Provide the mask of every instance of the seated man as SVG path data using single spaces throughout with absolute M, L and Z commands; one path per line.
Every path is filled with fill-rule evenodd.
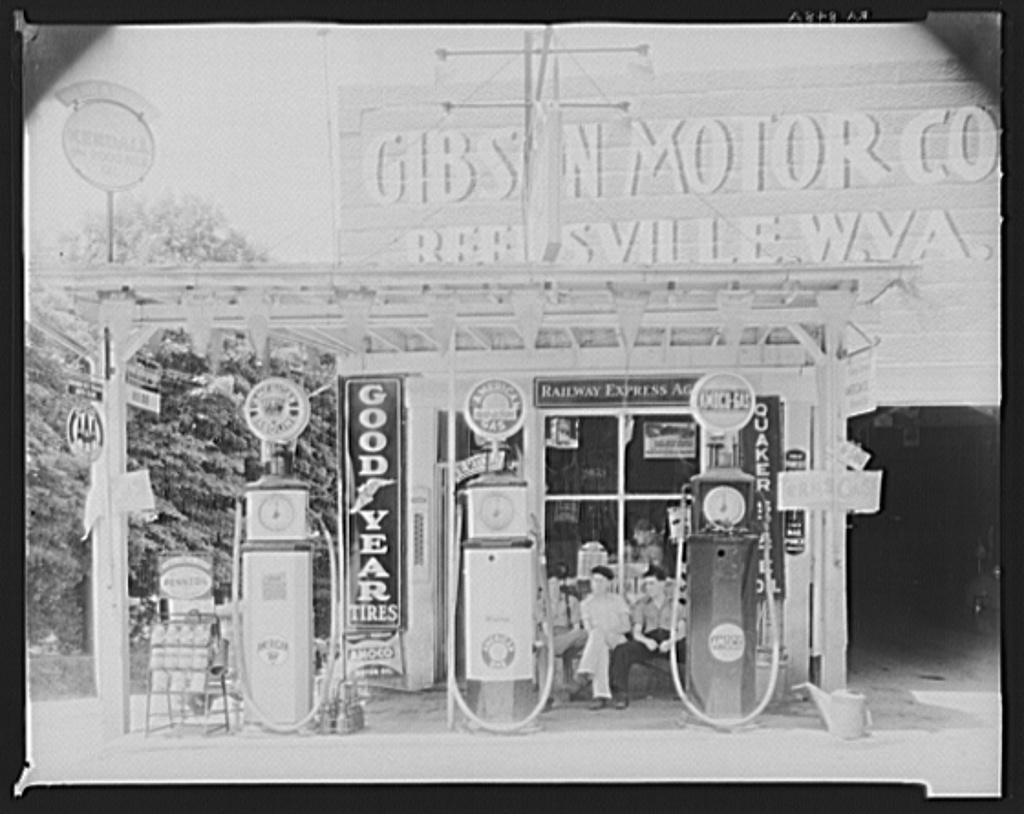
M 591 569 L 591 593 L 581 602 L 581 612 L 584 628 L 587 633 L 587 639 L 577 670 L 582 680 L 591 678 L 593 683 L 593 700 L 589 709 L 598 710 L 609 705 L 612 695 L 609 679 L 610 652 L 624 642 L 629 628 L 629 608 L 622 596 L 609 590 L 615 574 L 608 566 L 599 565 Z
M 588 634 L 583 628 L 580 603 L 573 589 L 565 584 L 568 573 L 568 566 L 563 562 L 556 562 L 552 568 L 552 576 L 549 581 L 549 617 L 552 623 L 554 638 L 554 657 L 562 660 L 567 676 L 572 674 L 572 664 L 581 654 L 587 639 Z
M 641 585 L 644 594 L 638 601 L 632 611 L 632 639 L 617 646 L 612 653 L 610 667 L 610 682 L 616 709 L 624 709 L 629 706 L 628 683 L 630 670 L 633 664 L 661 657 L 666 657 L 674 643 L 681 669 L 685 658 L 685 622 L 684 601 L 680 599 L 676 632 L 671 632 L 672 602 L 666 590 L 666 573 L 662 568 L 651 565 L 642 577 Z

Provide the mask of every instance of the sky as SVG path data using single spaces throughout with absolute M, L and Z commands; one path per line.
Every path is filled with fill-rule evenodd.
M 156 164 L 131 194 L 151 201 L 169 190 L 195 193 L 221 207 L 230 222 L 282 263 L 329 262 L 332 258 L 332 174 L 337 158 L 338 88 L 347 85 L 419 85 L 435 83 L 436 49 L 519 49 L 526 29 L 536 33 L 538 45 L 544 29 L 538 26 L 440 26 L 368 27 L 262 24 L 258 25 L 142 26 L 116 28 L 80 59 L 58 83 L 55 90 L 79 81 L 102 80 L 122 85 L 143 96 L 159 113 L 150 122 L 156 145 Z M 597 47 L 650 44 L 652 67 L 660 75 L 718 68 L 745 68 L 766 64 L 819 70 L 851 58 L 899 60 L 910 42 L 926 52 L 941 53 L 937 44 L 921 29 L 898 24 L 847 26 L 728 26 L 728 48 L 722 48 L 722 26 L 656 26 L 615 24 L 556 27 L 556 44 L 561 47 Z M 26 244 L 35 258 L 51 253 L 61 232 L 79 230 L 88 214 L 104 212 L 105 193 L 89 184 L 71 168 L 62 149 L 62 132 L 71 110 L 51 94 L 40 103 L 26 124 Z M 472 57 L 455 60 L 445 82 L 471 82 L 500 66 L 505 57 Z M 594 78 L 625 70 L 620 57 L 582 55 L 577 59 Z M 521 62 L 511 59 L 498 78 L 521 82 Z M 562 61 L 563 77 L 574 73 L 572 62 Z

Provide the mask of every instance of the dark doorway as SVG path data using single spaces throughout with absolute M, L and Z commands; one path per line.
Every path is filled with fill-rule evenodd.
M 848 515 L 848 575 L 851 669 L 855 666 L 858 654 L 877 646 L 924 643 L 979 631 L 970 595 L 980 576 L 990 575 L 999 562 L 999 423 L 997 410 L 962 407 L 923 407 L 919 408 L 879 408 L 874 413 L 851 420 L 849 436 L 872 454 L 868 469 L 885 471 L 881 511 L 875 515 Z

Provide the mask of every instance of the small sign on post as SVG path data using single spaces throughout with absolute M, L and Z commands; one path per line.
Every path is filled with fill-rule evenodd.
M 214 583 L 212 554 L 190 554 L 170 554 L 162 556 L 159 563 L 159 573 L 158 582 L 161 599 L 167 600 L 168 615 L 175 616 L 182 615 L 194 610 L 199 613 L 214 613 L 214 600 L 213 591 Z
M 880 507 L 882 471 L 860 472 L 855 471 L 840 473 L 834 479 L 831 472 L 826 471 L 790 472 L 779 473 L 779 509 L 790 509 L 830 510 L 833 506 L 833 496 L 837 510 L 859 513 L 876 513 Z
M 73 452 L 88 458 L 92 462 L 97 461 L 102 450 L 104 440 L 103 425 L 98 411 L 91 405 L 72 408 L 70 412 L 67 421 L 66 429 L 67 441 Z
M 132 385 L 128 385 L 126 389 L 127 400 L 127 404 L 156 414 L 160 413 L 160 394 L 143 388 Z
M 848 417 L 872 412 L 877 408 L 874 350 L 869 349 L 846 357 L 843 361 L 845 376 L 845 384 L 843 396 L 843 414 Z

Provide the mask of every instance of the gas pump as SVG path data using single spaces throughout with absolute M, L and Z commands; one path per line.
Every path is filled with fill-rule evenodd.
M 337 561 L 329 532 L 321 525 L 322 536 L 329 549 L 331 568 L 331 628 L 327 679 L 322 683 L 320 700 L 314 705 L 314 661 L 312 589 L 312 543 L 307 529 L 308 485 L 292 476 L 290 447 L 309 423 L 309 402 L 300 386 L 287 379 L 271 378 L 256 384 L 243 407 L 248 426 L 262 440 L 263 476 L 247 486 L 236 512 L 232 591 L 233 628 L 240 637 L 239 666 L 247 722 L 257 722 L 271 731 L 294 732 L 309 723 L 321 708 L 331 683 L 337 634 Z M 239 588 L 244 598 L 244 612 L 240 612 Z
M 493 731 L 508 732 L 524 728 L 544 709 L 554 679 L 553 634 L 549 619 L 544 618 L 547 657 L 544 683 L 537 703 L 520 721 L 514 718 L 529 706 L 535 678 L 536 625 L 539 593 L 548 591 L 537 546 L 529 533 L 527 514 L 527 484 L 511 473 L 489 473 L 467 486 L 460 497 L 464 532 L 461 542 L 460 592 L 462 605 L 467 688 L 465 698 L 454 683 L 449 688 L 463 713 L 476 725 Z M 542 602 L 546 613 L 549 603 Z
M 770 678 L 763 698 L 755 702 L 757 621 L 757 550 L 764 552 L 768 597 L 775 595 L 769 545 L 760 545 L 768 530 L 759 528 L 755 502 L 754 478 L 736 466 L 736 433 L 753 415 L 754 393 L 748 382 L 734 373 L 717 373 L 705 377 L 694 386 L 695 417 L 711 435 L 708 470 L 691 479 L 692 501 L 691 534 L 677 550 L 673 617 L 678 615 L 680 588 L 685 566 L 688 592 L 686 607 L 686 687 L 682 685 L 675 648 L 669 650 L 675 688 L 688 711 L 701 721 L 720 728 L 731 729 L 753 720 L 768 705 L 778 677 L 780 644 L 774 601 L 768 601 L 768 614 L 773 640 Z M 683 493 L 684 507 L 689 497 Z
M 449 603 L 448 640 L 455 644 L 460 597 L 463 615 L 463 651 L 466 663 L 467 699 L 459 690 L 453 654 L 449 654 L 448 685 L 450 707 L 453 700 L 469 720 L 479 728 L 505 733 L 524 729 L 542 712 L 549 697 L 554 675 L 553 630 L 549 616 L 548 585 L 542 556 L 530 529 L 528 510 L 528 485 L 513 471 L 484 473 L 461 491 L 459 506 L 462 530 L 456 529 L 453 557 L 457 560 L 453 596 Z M 469 429 L 490 443 L 490 460 L 497 460 L 502 442 L 524 426 L 526 397 L 515 382 L 494 378 L 479 382 L 467 393 L 464 416 Z M 537 650 L 546 649 L 546 670 L 537 705 L 518 721 L 515 714 L 528 706 L 535 676 Z M 544 622 L 545 642 L 537 641 L 537 620 Z M 539 611 L 543 592 L 543 612 Z

